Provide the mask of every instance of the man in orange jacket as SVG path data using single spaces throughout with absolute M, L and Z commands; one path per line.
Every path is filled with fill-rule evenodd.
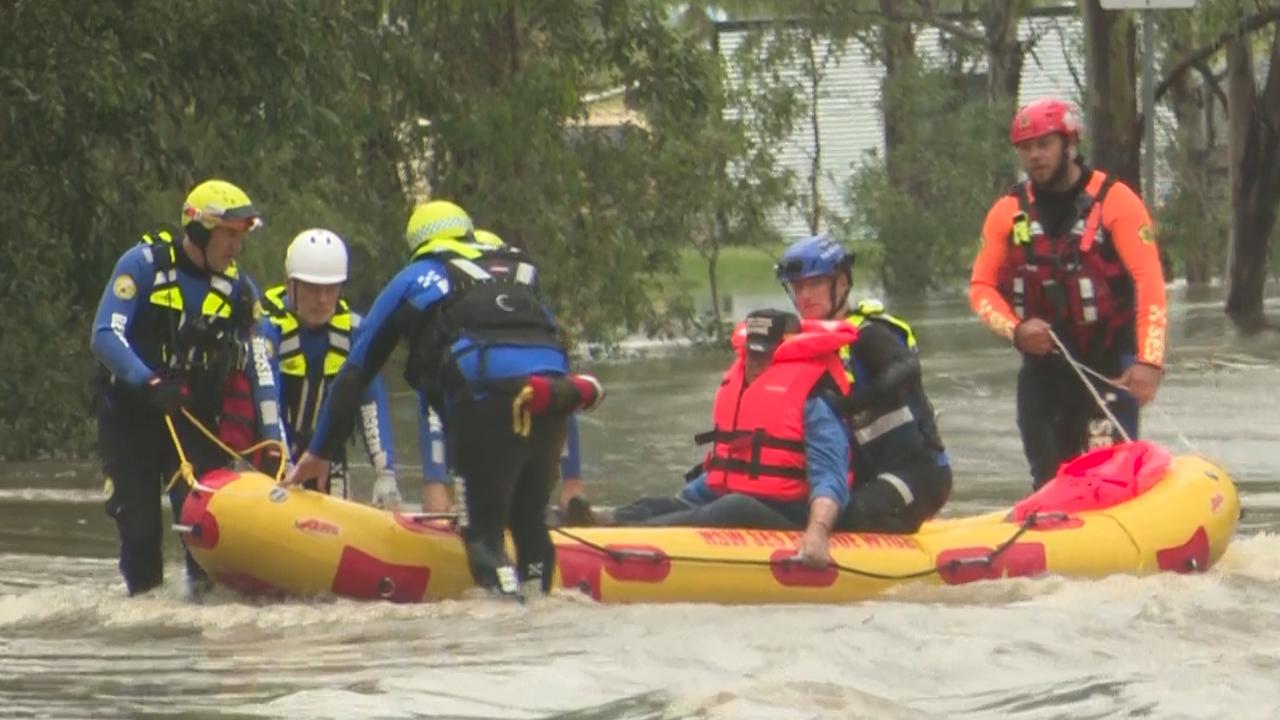
M 974 264 L 970 286 L 970 306 L 984 323 L 1024 355 L 1016 392 L 1018 424 L 1035 488 L 1052 479 L 1060 463 L 1089 448 L 1109 444 L 1117 434 L 1059 350 L 1054 335 L 1077 360 L 1125 389 L 1117 391 L 1098 382 L 1100 392 L 1130 437 L 1137 437 L 1139 408 L 1154 398 L 1161 380 L 1166 343 L 1167 310 L 1163 275 L 1150 216 L 1141 199 L 1125 183 L 1083 164 L 1077 156 L 1080 126 L 1074 106 L 1059 99 L 1043 99 L 1021 108 L 1012 121 L 1010 138 L 1027 178 L 998 200 L 986 215 L 981 247 Z

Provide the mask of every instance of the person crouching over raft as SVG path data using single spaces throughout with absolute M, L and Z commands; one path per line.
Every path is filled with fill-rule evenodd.
M 518 248 L 476 242 L 472 217 L 454 203 L 437 199 L 416 208 L 404 232 L 410 254 L 408 263 L 382 290 L 362 324 L 362 330 L 325 400 L 308 449 L 285 482 L 292 485 L 327 476 L 329 459 L 350 434 L 361 395 L 403 339 L 410 345 L 404 374 L 419 393 L 420 401 L 440 413 L 453 462 L 466 483 L 464 543 L 473 580 L 479 587 L 521 597 L 520 585 L 535 581 L 547 593 L 554 573 L 555 551 L 545 523 L 545 509 L 555 482 L 570 412 L 593 409 L 603 400 L 604 390 L 592 376 L 573 374 L 560 327 L 538 293 L 538 266 Z M 516 553 L 516 568 L 512 568 L 504 546 L 504 531 L 510 529 Z
M 763 310 L 750 313 L 732 336 L 737 356 L 717 392 L 713 411 L 714 429 L 697 437 L 698 441 L 714 443 L 698 473 L 677 497 L 686 508 L 641 520 L 640 524 L 658 526 L 709 526 L 793 530 L 804 529 L 799 558 L 808 565 L 822 567 L 830 563 L 829 537 L 849 499 L 852 480 L 849 439 L 838 409 L 849 387 L 838 352 L 858 336 L 855 327 L 843 322 L 803 322 L 793 314 L 776 310 Z

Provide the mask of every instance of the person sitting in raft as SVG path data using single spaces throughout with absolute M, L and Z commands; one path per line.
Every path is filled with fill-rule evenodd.
M 849 387 L 838 350 L 856 340 L 857 330 L 847 322 L 801 321 L 796 315 L 775 309 L 751 312 L 733 335 L 737 356 L 717 392 L 713 409 L 714 429 L 695 438 L 713 444 L 700 470 L 676 498 L 685 508 L 640 520 L 643 525 L 746 527 L 783 530 L 804 530 L 799 556 L 804 563 L 821 568 L 830 562 L 828 542 L 833 526 L 849 502 L 852 477 L 849 439 L 838 409 Z

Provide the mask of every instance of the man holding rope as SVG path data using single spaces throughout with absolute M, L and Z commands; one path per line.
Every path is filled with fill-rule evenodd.
M 1061 463 L 1087 449 L 1138 435 L 1139 407 L 1153 400 L 1162 378 L 1166 343 L 1167 309 L 1163 274 L 1150 215 L 1138 195 L 1113 177 L 1084 165 L 1077 155 L 1080 126 L 1075 106 L 1057 99 L 1043 99 L 1021 108 L 1012 121 L 1010 138 L 1027 179 L 995 202 L 985 218 L 981 248 L 974 263 L 970 287 L 970 307 L 989 328 L 1012 343 L 1023 356 L 1017 387 L 1017 420 L 1035 489 L 1052 479 Z
M 256 288 L 235 264 L 245 236 L 261 224 L 261 215 L 241 189 L 223 180 L 209 180 L 194 187 L 183 205 L 180 233 L 154 232 L 121 256 L 104 291 L 92 326 L 91 347 L 101 365 L 98 377 L 98 440 L 105 478 L 104 493 L 106 511 L 116 522 L 120 544 L 119 566 L 131 596 L 159 587 L 163 580 L 162 538 L 163 522 L 158 495 L 168 482 L 173 513 L 178 517 L 189 486 L 177 475 L 189 469 L 197 476 L 232 461 L 211 430 L 225 424 L 230 414 L 257 425 L 256 436 L 281 441 L 276 390 L 261 337 L 250 337 L 262 314 Z M 207 578 L 188 553 L 186 559 L 189 588 L 197 593 Z

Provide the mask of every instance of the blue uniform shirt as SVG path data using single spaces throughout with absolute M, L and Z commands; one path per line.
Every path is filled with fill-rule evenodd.
M 150 368 L 132 348 L 138 311 L 147 303 L 154 285 L 156 269 L 153 252 L 164 251 L 162 246 L 139 244 L 124 253 L 118 261 L 107 284 L 97 310 L 91 333 L 91 348 L 95 356 L 117 380 L 130 386 L 140 388 L 161 368 Z M 279 418 L 278 388 L 271 373 L 262 371 L 268 364 L 264 344 L 256 328 L 249 349 L 251 366 L 247 370 L 258 422 L 259 438 L 283 440 L 283 433 Z M 184 308 L 200 309 L 210 287 L 209 276 L 202 274 L 195 274 L 179 263 L 175 269 Z M 238 281 L 248 284 L 254 296 L 259 297 L 250 277 L 242 271 Z M 177 252 L 184 252 L 179 245 Z

